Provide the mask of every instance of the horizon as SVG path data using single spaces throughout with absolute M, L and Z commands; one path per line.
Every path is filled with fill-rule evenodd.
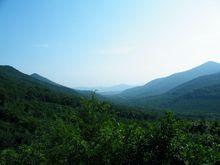
M 66 87 L 71 88 L 78 90 L 102 90 L 100 91 L 105 90 L 108 88 L 116 87 L 121 86 L 127 86 L 126 89 L 132 88 L 140 86 L 143 86 L 152 81 L 157 80 L 155 79 L 160 79 L 164 78 L 177 74 L 184 72 L 186 72 L 199 67 L 204 65 L 211 64 L 219 64 L 220 66 L 220 63 L 215 61 L 206 61 L 206 62 L 193 67 L 186 70 L 184 70 L 177 72 L 172 73 L 163 77 L 159 77 L 148 81 L 143 83 L 144 84 L 129 84 L 123 83 L 119 84 L 115 84 L 107 86 L 77 86 L 73 87 L 67 86 L 63 84 L 61 84 L 43 75 L 39 74 L 35 72 L 30 74 L 23 72 L 19 70 L 15 67 L 10 65 L 0 65 L 0 66 L 11 67 L 16 70 L 30 76 L 34 75 L 39 76 L 43 78 L 48 79 L 48 80 Z
M 161 0 L 151 1 L 138 0 L 138 1 L 115 0 L 110 2 L 88 1 L 75 2 L 68 0 L 64 1 L 54 0 L 53 2 L 42 0 L 37 1 L 31 0 L 23 0 L 24 4 L 11 0 L 4 0 L 0 2 L 0 19 L 2 20 L 0 25 L 0 48 L 1 54 L 0 65 L 10 65 L 27 74 L 36 73 L 53 81 L 72 88 L 77 87 L 107 87 L 122 84 L 133 85 L 131 86 L 145 84 L 154 79 L 167 76 L 177 72 L 185 71 L 209 61 L 220 62 L 220 49 L 219 45 L 220 41 L 220 10 L 218 10 L 220 3 L 218 0 L 196 0 L 192 2 L 188 0 L 180 2 L 169 0 L 165 2 Z

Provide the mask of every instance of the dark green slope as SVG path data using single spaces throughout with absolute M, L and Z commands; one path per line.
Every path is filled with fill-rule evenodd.
M 148 106 L 156 108 L 165 109 L 170 109 L 177 112 L 182 112 L 199 113 L 197 112 L 209 114 L 214 113 L 220 114 L 220 73 L 216 73 L 218 74 L 215 74 L 204 76 L 199 77 L 193 80 L 183 84 L 177 87 L 162 95 L 155 96 L 151 97 L 145 97 L 134 100 L 130 100 L 131 103 L 140 106 Z
M 190 110 L 210 112 L 211 113 L 213 112 L 220 113 L 220 73 L 216 73 L 218 74 L 215 74 L 204 76 L 197 78 L 178 87 L 170 91 L 163 96 L 164 98 L 163 97 L 164 103 L 168 97 L 170 101 L 161 106 L 162 107 L 166 108 L 170 108 L 183 111 L 190 111 Z
M 56 86 L 56 88 L 59 87 L 59 89 L 63 89 L 61 90 L 68 93 L 75 92 L 76 92 L 81 95 L 85 97 L 87 97 L 91 96 L 92 92 L 93 91 L 88 91 L 73 89 L 65 87 L 46 78 L 36 73 L 32 74 L 30 76 L 42 82 L 46 82 L 45 83 L 53 85 L 53 87 Z M 100 95 L 99 97 L 101 97 Z
M 126 98 L 130 98 L 135 99 L 141 97 L 153 96 L 158 95 L 165 93 L 174 88 L 184 83 L 194 79 L 200 76 L 212 74 L 219 72 L 220 72 L 220 64 L 218 63 L 212 62 L 208 62 L 206 63 L 201 65 L 197 67 L 187 71 L 179 73 L 177 73 L 167 77 L 154 80 L 150 82 L 143 86 L 133 88 L 126 90 L 120 94 L 121 97 Z
M 169 91 L 167 94 L 175 96 L 175 97 L 180 96 L 193 91 L 197 89 L 199 89 L 205 87 L 211 86 L 218 85 L 220 84 L 220 73 L 215 73 L 217 74 L 213 74 L 199 77 L 183 84 Z
M 20 72 L 12 67 L 8 66 L 0 66 L 0 155 L 4 154 L 3 149 L 18 148 L 18 146 L 22 147 L 26 144 L 30 144 L 40 136 L 42 136 L 42 132 L 46 133 L 51 126 L 54 126 L 50 123 L 56 122 L 57 118 L 61 118 L 65 115 L 67 119 L 72 116 L 81 103 L 80 95 L 73 90 L 68 90 L 68 88 L 55 86 L 38 80 Z M 2 157 L 0 157 L 0 165 L 2 162 Z M 16 158 L 12 156 L 11 160 L 15 160 Z M 18 164 L 16 163 L 8 163 L 11 164 Z
M 162 105 L 161 108 L 168 108 L 172 109 L 176 111 L 183 112 L 188 112 L 203 113 L 212 114 L 212 113 L 219 117 L 220 117 L 220 84 L 216 85 L 196 89 L 183 95 L 176 97 L 172 98 L 167 104 Z
M 55 91 L 64 93 L 69 94 L 77 95 L 79 96 L 78 92 L 70 88 L 65 87 L 52 82 L 52 81 L 49 82 L 45 80 L 47 78 L 41 79 L 38 76 L 38 78 L 27 75 L 21 72 L 10 66 L 0 66 L 0 79 L 1 77 L 3 81 L 4 80 L 13 81 L 21 84 L 32 85 L 43 85 L 43 86 Z
M 8 66 L 0 66 L 0 90 L 1 94 L 4 94 L 6 98 L 7 97 L 13 99 L 24 99 L 28 98 L 31 99 L 35 99 L 46 100 L 54 102 L 59 101 L 67 97 L 72 98 L 69 100 L 74 100 L 75 103 L 80 99 L 81 95 L 74 90 L 72 89 L 61 86 L 53 85 L 49 83 L 35 79 L 28 75 L 22 73 L 12 67 Z

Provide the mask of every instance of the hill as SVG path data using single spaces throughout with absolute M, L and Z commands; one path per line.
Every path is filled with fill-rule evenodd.
M 169 109 L 176 112 L 196 114 L 199 112 L 200 115 L 204 114 L 212 116 L 214 116 L 219 119 L 220 115 L 220 108 L 219 110 L 220 104 L 219 100 L 220 98 L 220 73 L 215 73 L 217 74 L 208 75 L 199 77 L 195 79 L 185 83 L 169 91 L 164 94 L 150 97 L 144 97 L 136 99 L 130 100 L 129 100 L 131 105 L 140 106 L 145 106 L 153 108 L 165 109 Z
M 42 76 L 36 73 L 34 73 L 30 75 L 32 77 L 40 81 L 45 82 L 49 84 L 60 86 L 60 85 Z
M 201 114 L 199 115 L 205 114 L 208 116 L 212 116 L 216 118 L 220 118 L 220 101 L 219 103 L 220 95 L 220 84 L 217 85 L 214 85 L 195 89 L 179 96 L 169 97 L 169 102 L 168 100 L 165 104 L 165 100 L 167 100 L 167 96 L 166 95 L 163 99 L 164 104 L 160 104 L 160 108 L 164 108 L 173 110 L 177 112 L 185 113 L 187 112 L 193 114 Z
M 0 84 L 0 88 L 7 97 L 12 98 L 17 98 L 19 99 L 27 97 L 35 97 L 41 99 L 50 99 L 50 96 L 52 100 L 55 99 L 58 94 L 62 94 L 62 96 L 69 96 L 74 98 L 78 101 L 81 95 L 79 93 L 72 89 L 62 86 L 54 85 L 50 83 L 44 82 L 46 81 L 41 81 L 37 79 L 23 73 L 10 66 L 0 66 L 0 80 L 1 78 Z
M 102 95 L 109 95 L 118 94 L 127 89 L 132 88 L 132 86 L 125 84 L 118 84 L 120 85 L 116 85 L 107 87 L 79 87 L 75 88 L 75 89 L 83 91 L 93 91 L 97 90 L 96 92 Z
M 167 94 L 175 96 L 175 97 L 180 96 L 193 91 L 197 89 L 199 89 L 205 87 L 213 86 L 218 85 L 220 84 L 220 71 L 219 73 L 203 76 L 201 76 L 197 78 L 183 84 L 169 91 Z
M 151 96 L 160 95 L 167 92 L 172 89 L 184 83 L 194 79 L 200 76 L 212 74 L 219 72 L 220 72 L 220 64 L 218 63 L 212 62 L 208 62 L 187 71 L 182 72 L 174 74 L 170 76 L 164 78 L 160 78 L 152 81 L 143 86 L 133 88 L 123 91 L 120 95 L 121 97 L 128 98 L 134 98 Z

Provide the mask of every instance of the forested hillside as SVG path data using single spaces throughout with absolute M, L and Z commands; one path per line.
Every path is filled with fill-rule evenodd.
M 0 164 L 75 164 L 193 164 L 219 164 L 220 121 L 195 120 L 179 119 L 174 117 L 172 113 L 168 113 L 159 119 L 157 115 L 152 113 L 150 114 L 139 111 L 133 111 L 124 107 L 113 106 L 107 103 L 99 101 L 94 94 L 89 98 L 84 98 L 79 94 L 72 90 L 64 87 L 58 87 L 32 78 L 8 66 L 0 67 Z
M 199 77 L 220 72 L 220 64 L 218 63 L 212 62 L 209 62 L 205 63 L 192 69 L 182 72 L 173 74 L 167 77 L 161 78 L 154 80 L 150 81 L 150 82 L 143 86 L 135 87 L 124 91 L 119 95 L 122 97 L 132 99 L 137 99 L 142 97 L 146 97 L 164 94 L 165 93 L 177 87 L 182 84 Z
M 211 118 L 220 119 L 220 108 L 219 110 L 220 104 L 219 100 L 220 98 L 220 73 L 215 74 L 204 76 L 199 77 L 193 80 L 183 84 L 171 90 L 164 94 L 156 96 L 150 97 L 144 97 L 136 99 L 124 101 L 123 103 L 124 105 L 127 101 L 131 106 L 148 107 L 159 109 L 169 109 L 178 113 L 193 116 L 198 116 L 206 118 Z
M 193 92 L 191 91 L 202 88 L 207 87 L 218 85 L 220 84 L 220 72 L 217 72 L 219 73 L 207 75 L 198 77 L 198 78 L 192 80 L 183 84 L 182 84 L 179 86 L 169 91 L 168 94 L 175 96 L 180 96 L 185 94 L 189 92 Z
M 162 110 L 169 110 L 173 111 L 177 115 L 190 117 L 216 119 L 220 119 L 220 100 L 220 88 L 219 90 L 220 82 L 220 75 L 219 68 L 220 64 L 213 62 L 208 62 L 203 64 L 188 71 L 177 73 L 165 78 L 154 80 L 146 85 L 142 87 L 138 87 L 131 89 L 127 90 L 118 95 L 108 96 L 108 100 L 116 104 L 121 105 L 126 105 L 132 107 L 134 107 L 148 111 L 148 109 L 154 109 L 155 111 Z M 149 89 L 154 92 L 166 86 L 167 92 L 164 91 L 160 94 L 155 95 L 151 96 L 151 92 L 144 89 Z M 127 92 L 130 90 L 130 96 Z M 140 91 L 138 94 L 135 92 Z M 195 78 L 191 80 L 194 76 Z M 188 79 L 190 81 L 185 81 Z M 175 85 L 180 84 L 177 86 Z M 156 88 L 156 90 L 153 89 Z

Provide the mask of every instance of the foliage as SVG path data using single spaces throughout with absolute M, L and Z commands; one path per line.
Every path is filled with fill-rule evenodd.
M 15 81 L 2 75 L 0 83 L 0 164 L 57 164 L 193 164 L 219 164 L 220 125 L 219 121 L 193 120 L 175 118 L 172 113 L 167 113 L 159 119 L 155 114 L 147 114 L 140 111 L 126 111 L 120 107 L 116 107 L 104 102 L 98 100 L 94 94 L 89 98 L 81 98 L 74 94 L 58 91 L 38 83 L 31 79 L 31 84 L 29 80 L 19 79 Z

